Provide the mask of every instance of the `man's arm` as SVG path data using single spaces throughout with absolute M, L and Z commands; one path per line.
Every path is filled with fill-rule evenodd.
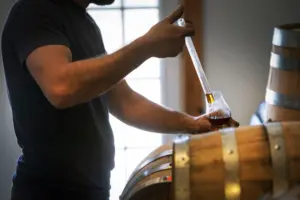
M 183 7 L 179 7 L 175 12 L 151 28 L 147 33 L 130 44 L 110 55 L 107 55 L 100 58 L 94 58 L 80 61 L 72 62 L 72 54 L 69 48 L 63 45 L 45 45 L 36 49 L 27 57 L 26 62 L 27 67 L 49 101 L 57 108 L 64 108 L 73 106 L 90 100 L 106 92 L 112 87 L 117 84 L 128 74 L 150 57 L 165 57 L 176 56 L 181 50 L 184 44 L 184 36 L 193 34 L 193 29 L 186 27 L 180 27 L 173 24 L 183 13 Z M 44 37 L 49 40 L 45 35 L 49 35 L 48 32 L 43 30 L 42 35 L 38 37 Z M 56 41 L 55 38 L 51 38 L 51 41 Z
M 173 133 L 171 134 L 180 133 L 199 133 L 209 131 L 211 127 L 208 120 L 203 120 L 199 121 L 198 118 L 163 107 L 147 99 L 141 95 L 131 89 L 125 81 L 122 81 L 113 89 L 106 94 L 108 98 L 108 103 L 110 112 L 116 117 L 125 123 L 132 126 L 145 130 L 153 132 L 164 133 Z
M 55 107 L 62 108 L 68 107 L 88 101 L 105 92 L 120 81 L 129 73 L 150 57 L 145 47 L 146 43 L 139 39 L 118 51 L 110 55 L 107 55 L 102 57 L 72 62 L 72 55 L 69 49 L 64 46 L 52 45 L 42 47 L 35 50 L 27 59 L 27 65 L 31 73 L 41 88 L 48 99 Z

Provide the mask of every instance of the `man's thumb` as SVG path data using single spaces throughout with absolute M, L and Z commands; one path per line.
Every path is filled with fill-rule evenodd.
M 184 11 L 184 9 L 183 5 L 179 5 L 170 15 L 166 17 L 166 19 L 169 23 L 173 23 L 177 21 L 182 15 Z

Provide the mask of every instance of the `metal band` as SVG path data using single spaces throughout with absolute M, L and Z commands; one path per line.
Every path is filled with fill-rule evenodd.
M 143 162 L 135 171 L 136 172 L 140 171 L 143 168 L 147 165 L 156 160 L 160 158 L 166 157 L 167 156 L 171 156 L 173 154 L 173 150 L 171 149 L 160 153 L 160 154 L 155 155 L 155 156 L 148 159 Z M 136 174 L 132 174 L 129 178 L 128 180 L 130 181 L 134 176 Z
M 274 29 L 273 40 L 273 45 L 288 47 L 292 47 L 296 48 L 300 47 L 300 33 L 299 31 L 289 30 L 284 30 L 277 28 Z
M 128 194 L 124 199 L 123 198 L 121 195 L 120 199 L 126 200 L 129 199 L 132 195 L 136 193 L 140 190 L 146 187 L 153 185 L 165 183 L 169 183 L 172 182 L 172 177 L 170 176 L 161 176 L 163 177 L 159 177 L 149 180 L 142 184 L 137 186 L 131 191 Z
M 223 148 L 222 150 L 223 152 L 223 160 L 225 164 L 225 173 L 226 171 L 225 178 L 225 192 L 226 200 L 238 200 L 240 199 L 241 189 L 239 177 L 239 157 L 236 140 L 235 135 L 235 129 L 233 128 L 228 128 L 220 130 Z
M 174 200 L 190 200 L 190 165 L 189 144 L 190 137 L 186 136 L 181 138 L 174 141 L 174 166 L 173 170 L 174 174 L 174 181 L 173 179 L 175 190 L 175 195 Z
M 277 69 L 285 70 L 289 71 L 296 70 L 300 70 L 300 59 L 296 59 L 284 57 L 284 56 L 273 53 L 271 53 L 270 66 Z
M 270 194 L 268 194 L 264 195 L 262 199 L 259 200 L 299 200 L 300 198 L 300 187 L 297 185 L 296 185 L 287 192 L 285 193 L 279 197 L 275 198 Z
M 289 109 L 300 110 L 300 99 L 298 98 L 292 97 L 279 93 L 267 88 L 266 91 L 265 99 L 267 103 L 277 106 L 283 107 Z
M 265 125 L 267 132 L 269 140 L 271 157 L 273 170 L 273 195 L 275 198 L 278 197 L 286 192 L 287 192 L 288 188 L 287 173 L 286 160 L 286 151 L 285 146 L 282 129 L 281 123 L 267 123 Z
M 132 188 L 141 180 L 146 177 L 156 172 L 157 172 L 170 169 L 172 168 L 171 165 L 171 163 L 166 163 L 159 166 L 148 170 L 141 174 L 143 175 L 139 176 L 138 176 L 134 178 L 130 181 L 129 182 L 125 188 L 121 196 L 122 198 L 126 196 L 129 198 L 129 195 L 127 195 Z

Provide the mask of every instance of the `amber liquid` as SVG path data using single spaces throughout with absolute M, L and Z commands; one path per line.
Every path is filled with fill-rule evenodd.
M 226 115 L 222 116 L 213 116 L 209 117 L 209 120 L 212 125 L 215 130 L 217 129 L 224 128 L 229 126 L 229 124 L 231 117 L 230 115 Z M 213 104 L 215 100 L 213 95 L 212 93 L 208 93 L 207 95 L 206 93 L 206 99 L 209 104 Z
M 223 116 L 225 117 L 221 117 L 209 118 L 209 120 L 213 127 L 218 127 L 218 128 L 226 126 L 228 126 L 231 118 L 227 116 Z
M 212 93 L 208 93 L 207 95 L 206 93 L 206 99 L 209 104 L 211 104 L 215 101 L 214 98 L 213 94 Z

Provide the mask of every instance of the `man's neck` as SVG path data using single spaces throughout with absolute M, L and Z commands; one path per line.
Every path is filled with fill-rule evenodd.
M 73 0 L 75 3 L 84 8 L 87 8 L 90 2 L 89 0 Z

